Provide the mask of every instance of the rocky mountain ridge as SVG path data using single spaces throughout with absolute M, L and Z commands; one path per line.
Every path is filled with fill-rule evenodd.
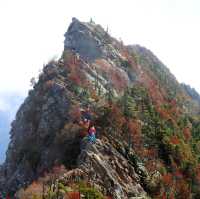
M 148 50 L 140 46 L 125 46 L 120 42 L 110 36 L 100 25 L 96 25 L 94 22 L 86 23 L 74 18 L 65 35 L 64 49 L 62 57 L 57 61 L 53 61 L 47 64 L 39 76 L 39 80 L 31 91 L 19 110 L 12 124 L 11 134 L 11 141 L 8 148 L 6 160 L 1 170 L 0 190 L 12 195 L 21 188 L 28 186 L 46 172 L 50 172 L 55 165 L 64 165 L 68 171 L 74 171 L 80 169 L 84 179 L 89 182 L 105 195 L 118 199 L 135 198 L 158 198 L 167 197 L 182 198 L 198 197 L 199 192 L 197 175 L 193 177 L 194 173 L 199 173 L 198 160 L 200 154 L 198 142 L 200 138 L 198 134 L 200 127 L 199 118 L 200 106 L 185 91 L 166 67 Z M 83 130 L 79 122 L 81 118 L 81 110 L 89 106 L 92 113 L 92 121 L 97 129 L 97 142 L 93 144 L 84 141 L 79 135 Z M 189 181 L 193 181 L 192 186 Z

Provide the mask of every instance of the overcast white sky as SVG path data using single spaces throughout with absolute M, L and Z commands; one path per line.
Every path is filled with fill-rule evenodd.
M 117 38 L 122 38 L 125 44 L 139 44 L 148 48 L 154 52 L 170 69 L 180 82 L 186 82 L 200 91 L 200 57 L 199 53 L 200 41 L 200 0 L 115 0 L 16 0 L 0 0 L 0 93 L 20 92 L 25 95 L 29 87 L 31 77 L 37 76 L 38 72 L 42 65 L 55 56 L 59 56 L 63 49 L 64 34 L 70 22 L 72 17 L 76 17 L 83 21 L 89 21 L 91 16 L 96 23 L 101 24 L 104 28 L 109 27 L 109 32 Z M 0 104 L 4 102 L 1 95 Z

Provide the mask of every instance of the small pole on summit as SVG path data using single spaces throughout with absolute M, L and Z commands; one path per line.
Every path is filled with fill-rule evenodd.
M 108 34 L 109 30 L 108 25 L 107 26 L 106 31 Z
M 93 21 L 92 16 L 90 19 L 90 22 L 92 25 Z

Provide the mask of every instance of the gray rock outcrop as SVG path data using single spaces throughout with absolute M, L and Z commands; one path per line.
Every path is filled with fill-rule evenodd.
M 134 197 L 141 197 L 146 198 L 147 194 L 146 193 L 140 184 L 140 178 L 136 172 L 133 166 L 129 163 L 127 159 L 120 154 L 112 145 L 109 141 L 101 140 L 98 139 L 95 144 L 87 143 L 78 158 L 78 166 L 88 177 L 91 182 L 102 190 L 102 192 L 112 196 L 115 199 L 124 199 Z

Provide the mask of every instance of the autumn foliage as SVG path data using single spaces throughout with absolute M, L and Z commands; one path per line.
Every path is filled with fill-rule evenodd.
M 170 143 L 176 145 L 178 145 L 180 142 L 179 138 L 176 136 L 172 136 L 170 139 Z
M 74 84 L 78 86 L 82 86 L 83 87 L 87 85 L 88 83 L 88 81 L 85 74 L 84 70 L 82 68 L 82 64 L 75 54 L 71 53 L 73 52 L 68 52 L 67 58 L 65 58 L 65 67 L 67 71 L 68 77 L 69 80 Z
M 65 199 L 81 199 L 80 194 L 80 192 L 69 192 L 69 194 L 68 192 L 64 198 Z
M 173 184 L 173 177 L 171 173 L 166 173 L 168 174 L 163 175 L 162 180 L 164 185 L 168 187 L 172 186 Z
M 126 123 L 128 123 L 128 130 L 133 143 L 133 147 L 137 149 L 137 152 L 140 147 L 141 149 L 142 143 L 141 127 L 141 124 L 138 122 L 140 121 L 134 120 L 130 120 Z

